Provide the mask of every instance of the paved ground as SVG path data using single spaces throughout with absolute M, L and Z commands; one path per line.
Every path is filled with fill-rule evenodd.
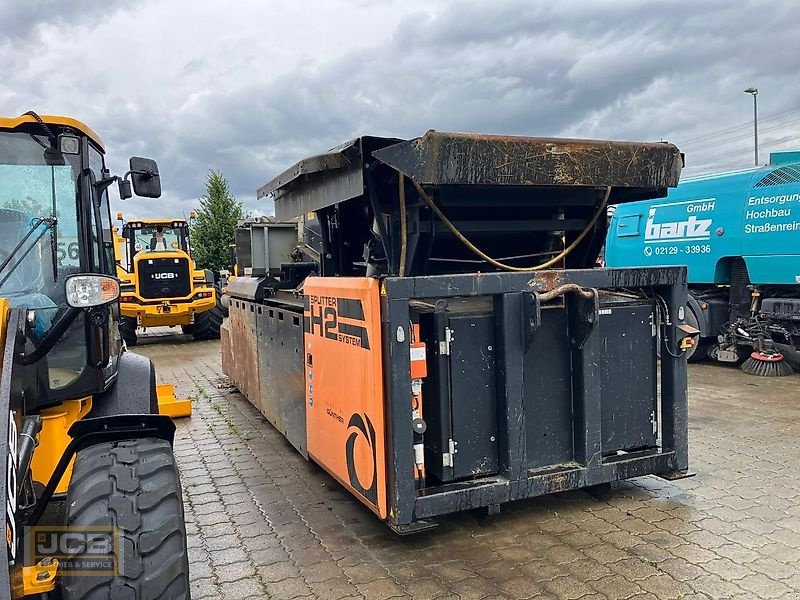
M 393 598 L 648 598 L 800 598 L 800 376 L 765 381 L 725 367 L 702 365 L 690 368 L 690 452 L 695 478 L 669 483 L 650 476 L 628 483 L 603 501 L 578 491 L 506 505 L 498 518 L 483 523 L 470 513 L 444 518 L 436 531 L 409 538 L 398 538 L 316 466 L 307 462 L 222 378 L 218 343 L 159 336 L 143 338 L 139 350 L 153 357 L 161 380 L 176 383 L 178 393 L 194 398 L 194 416 L 178 424 L 176 447 L 184 489 L 194 598 Z

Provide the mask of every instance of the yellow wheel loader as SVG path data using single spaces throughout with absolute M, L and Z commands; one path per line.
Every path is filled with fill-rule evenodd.
M 161 187 L 156 162 L 134 156 L 124 177 L 112 176 L 106 168 L 103 143 L 87 125 L 70 118 L 38 115 L 31 112 L 16 118 L 0 118 L 0 451 L 6 474 L 0 478 L 0 498 L 5 516 L 6 552 L 0 552 L 0 598 L 59 598 L 63 600 L 113 598 L 189 598 L 187 549 L 181 489 L 172 446 L 175 426 L 167 415 L 160 415 L 155 374 L 150 359 L 124 351 L 118 326 L 120 285 L 116 277 L 113 231 L 107 189 L 116 182 L 121 196 L 160 197 Z
M 218 338 L 224 315 L 219 305 L 212 271 L 197 268 L 191 256 L 189 237 L 189 225 L 185 219 L 140 219 L 125 221 L 116 240 L 117 273 L 121 284 L 121 331 L 126 344 L 130 346 L 137 344 L 137 327 L 180 326 L 184 332 L 199 340 Z M 122 220 L 122 214 L 117 213 L 118 220 Z

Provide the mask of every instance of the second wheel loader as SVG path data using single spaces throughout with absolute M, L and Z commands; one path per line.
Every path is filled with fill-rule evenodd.
M 137 219 L 124 222 L 115 244 L 118 276 L 121 283 L 121 333 L 127 345 L 132 346 L 138 342 L 137 329 L 162 326 L 180 326 L 183 332 L 201 340 L 218 338 L 224 315 L 220 306 L 212 272 L 197 268 L 191 256 L 188 221 L 181 219 Z M 123 215 L 117 214 L 119 221 Z

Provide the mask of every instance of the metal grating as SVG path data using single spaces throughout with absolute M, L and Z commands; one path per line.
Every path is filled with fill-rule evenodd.
M 756 183 L 754 187 L 765 187 L 790 183 L 795 183 L 800 182 L 800 166 L 793 165 L 780 167 L 772 171 Z

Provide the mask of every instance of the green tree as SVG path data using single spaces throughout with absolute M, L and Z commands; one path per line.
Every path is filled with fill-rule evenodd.
M 191 229 L 193 256 L 199 267 L 210 269 L 216 273 L 228 266 L 229 246 L 233 244 L 236 223 L 244 217 L 243 205 L 231 195 L 228 182 L 219 171 L 212 170 L 207 174 L 206 194 L 199 199 L 200 206 Z

